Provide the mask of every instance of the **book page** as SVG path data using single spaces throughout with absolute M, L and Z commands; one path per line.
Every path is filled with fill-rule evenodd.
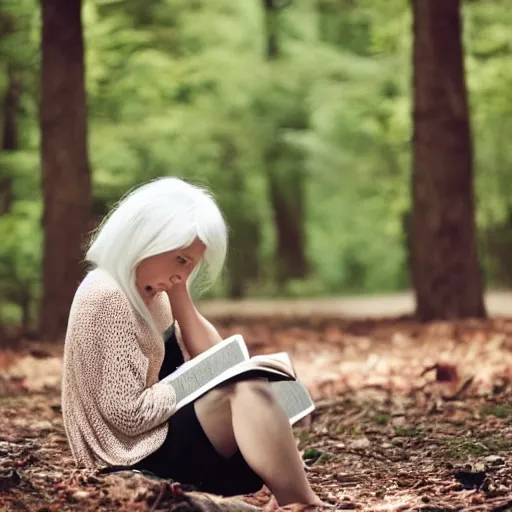
M 222 358 L 226 350 L 228 354 L 231 354 L 226 361 L 226 368 L 244 360 L 248 360 L 250 356 L 246 344 L 241 335 L 234 335 L 225 339 L 193 358 L 187 361 L 178 368 L 170 375 L 166 379 L 172 377 L 173 379 L 186 372 L 191 368 L 196 366 L 199 363 L 214 356 L 214 362 Z
M 249 361 L 242 363 L 248 367 L 264 369 L 273 369 L 285 374 L 291 378 L 295 379 L 296 377 L 290 358 L 287 354 L 282 355 L 282 354 L 273 354 L 269 355 L 252 357 Z
M 260 366 L 268 366 L 273 367 L 284 370 L 286 367 L 286 372 L 295 377 L 296 375 L 293 366 L 292 362 L 289 356 L 286 352 L 281 352 L 277 353 L 261 355 L 254 356 L 250 358 L 250 362 L 252 362 Z
M 277 381 L 271 383 L 272 389 L 279 403 L 286 413 L 292 425 L 312 412 L 315 408 L 314 403 L 306 387 L 299 381 Z
M 237 364 L 247 360 L 248 356 L 248 352 L 242 337 L 238 335 L 229 338 L 211 348 L 185 363 L 178 369 L 163 380 L 172 384 L 176 392 L 177 402 L 181 402 L 190 395 L 203 387 L 227 370 Z

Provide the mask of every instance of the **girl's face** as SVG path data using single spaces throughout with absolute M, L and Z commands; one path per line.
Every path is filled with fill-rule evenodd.
M 190 274 L 203 257 L 206 248 L 203 242 L 197 239 L 188 247 L 183 249 L 179 249 L 156 255 L 145 259 L 136 267 L 136 285 L 139 293 L 146 304 L 149 304 L 154 297 L 159 293 L 164 291 L 167 292 L 175 285 L 186 282 Z

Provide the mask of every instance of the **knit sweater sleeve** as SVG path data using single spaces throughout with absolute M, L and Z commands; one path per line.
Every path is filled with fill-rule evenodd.
M 110 292 L 103 297 L 97 311 L 97 316 L 95 324 L 97 347 L 101 369 L 101 376 L 98 386 L 92 390 L 97 404 L 104 418 L 125 435 L 134 436 L 150 430 L 164 422 L 173 414 L 176 404 L 176 394 L 170 383 L 158 382 L 148 387 L 146 383 L 148 366 L 148 360 L 141 350 L 137 339 L 134 316 L 128 304 L 115 292 Z

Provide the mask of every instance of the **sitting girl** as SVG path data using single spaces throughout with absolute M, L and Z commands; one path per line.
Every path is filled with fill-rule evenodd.
M 291 503 L 322 504 L 308 483 L 287 416 L 277 403 L 267 381 L 254 379 L 218 387 L 175 413 L 175 393 L 171 385 L 160 381 L 188 358 L 192 358 L 222 340 L 217 331 L 196 309 L 189 294 L 189 287 L 208 278 L 215 279 L 223 267 L 227 244 L 227 229 L 222 215 L 214 201 L 206 191 L 175 178 L 162 178 L 144 185 L 128 194 L 107 217 L 98 230 L 86 254 L 86 259 L 92 267 L 78 288 L 71 308 L 65 343 L 62 406 L 65 429 L 73 455 L 79 465 L 87 467 L 121 466 L 146 470 L 158 476 L 194 486 L 199 490 L 228 496 L 257 492 L 265 483 L 281 506 Z

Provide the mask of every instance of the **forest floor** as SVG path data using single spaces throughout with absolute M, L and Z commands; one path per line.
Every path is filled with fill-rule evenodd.
M 421 324 L 407 318 L 379 319 L 344 319 L 313 314 L 294 318 L 274 310 L 271 315 L 217 316 L 215 323 L 223 335 L 242 333 L 254 354 L 285 350 L 291 354 L 297 371 L 318 403 L 315 412 L 294 429 L 312 485 L 322 499 L 333 504 L 335 510 L 386 511 L 512 511 L 512 318 Z M 266 491 L 237 500 L 223 500 L 193 492 L 182 495 L 180 489 L 133 472 L 104 475 L 75 469 L 64 435 L 60 410 L 59 382 L 61 367 L 61 348 L 27 342 L 14 350 L 0 351 L 0 511 L 107 511 L 278 510 Z M 299 506 L 280 509 L 300 511 Z

